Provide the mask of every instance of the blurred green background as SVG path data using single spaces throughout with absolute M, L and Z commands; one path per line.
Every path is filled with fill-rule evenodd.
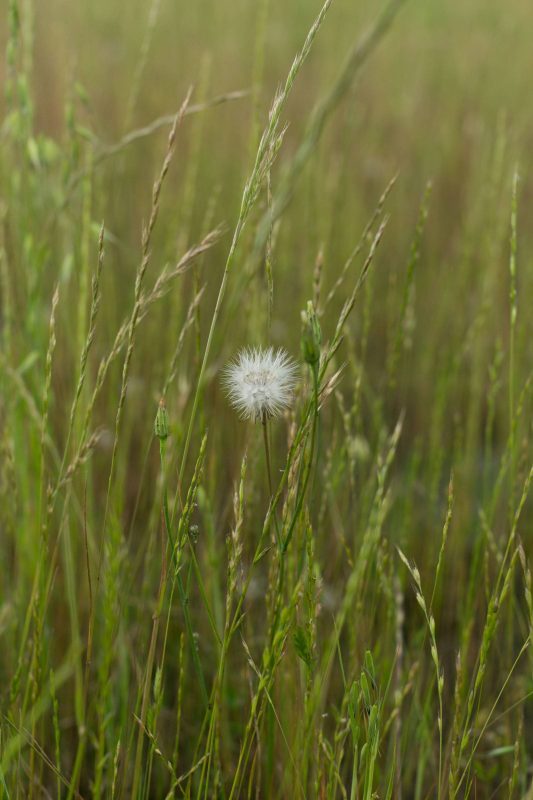
M 432 424 L 435 366 L 446 371 L 469 334 L 475 341 L 459 359 L 466 380 L 451 385 L 446 426 L 473 401 L 470 416 L 483 421 L 482 385 L 498 340 L 505 349 L 508 335 L 510 184 L 515 168 L 519 173 L 520 319 L 518 352 L 531 355 L 526 299 L 532 290 L 529 157 L 533 117 L 529 96 L 531 7 L 519 0 L 504 5 L 490 0 L 432 4 L 409 0 L 330 117 L 317 148 L 298 181 L 278 234 L 274 267 L 273 340 L 298 351 L 298 313 L 310 295 L 316 255 L 323 250 L 324 287 L 331 287 L 390 178 L 399 176 L 388 202 L 391 219 L 373 270 L 374 302 L 369 337 L 368 382 L 393 417 L 408 399 L 408 424 L 423 434 Z M 45 1 L 23 4 L 21 60 L 31 77 L 36 130 L 53 139 L 64 152 L 71 147 L 74 175 L 89 168 L 88 136 L 96 151 L 179 107 L 189 85 L 194 85 L 193 103 L 242 89 L 249 94 L 188 119 L 182 128 L 153 248 L 158 266 L 199 237 L 209 223 L 234 224 L 258 135 L 265 123 L 272 98 L 320 5 L 305 0 L 279 2 L 197 2 L 67 3 Z M 151 181 L 157 172 L 168 131 L 167 126 L 96 165 L 90 199 L 93 221 L 105 220 L 109 241 L 105 296 L 108 325 L 118 325 L 138 261 L 141 226 L 149 211 Z M 286 109 L 288 130 L 272 182 L 273 192 L 303 137 L 313 107 L 329 92 L 351 47 L 374 22 L 381 5 L 335 0 Z M 416 294 L 410 298 L 412 348 L 401 372 L 399 394 L 387 393 L 386 365 L 402 303 L 406 265 L 422 198 L 429 180 L 432 184 L 427 228 L 422 238 L 422 257 L 416 267 Z M 43 167 L 43 190 L 59 208 L 51 225 L 63 241 L 43 272 L 43 301 L 49 297 L 59 269 L 68 275 L 74 293 L 82 248 L 62 216 L 63 190 Z M 225 360 L 241 343 L 266 339 L 261 313 L 238 317 L 228 314 L 214 355 Z M 182 302 L 178 296 L 150 321 L 143 347 L 169 350 L 163 334 Z M 225 256 L 224 244 L 206 256 L 207 309 L 214 303 Z M 147 384 L 161 364 L 157 359 L 139 358 Z M 66 198 L 71 224 L 83 201 L 75 191 Z M 361 313 L 351 322 L 356 336 L 361 336 Z M 233 307 L 243 297 L 233 286 Z M 64 131 L 66 112 L 74 135 Z
M 381 301 L 375 308 L 371 341 L 377 373 L 382 361 L 394 282 L 401 281 L 425 183 L 432 181 L 429 230 L 423 240 L 424 256 L 417 270 L 416 315 L 419 333 L 413 346 L 426 354 L 406 379 L 416 384 L 417 418 L 427 410 L 427 370 L 443 339 L 451 345 L 463 339 L 478 301 L 488 293 L 493 318 L 506 316 L 508 278 L 506 254 L 511 175 L 516 167 L 520 173 L 520 219 L 527 220 L 530 192 L 528 165 L 533 119 L 529 96 L 531 8 L 527 2 L 500 3 L 489 0 L 432 4 L 409 0 L 329 121 L 316 154 L 299 181 L 293 201 L 282 221 L 276 267 L 275 321 L 281 325 L 278 338 L 297 337 L 297 326 L 282 329 L 310 292 L 310 276 L 319 250 L 323 248 L 325 281 L 333 281 L 390 178 L 399 175 L 390 199 L 391 218 L 375 273 Z M 194 241 L 205 226 L 206 214 L 215 222 L 234 223 L 256 136 L 265 121 L 270 102 L 319 6 L 308 0 L 277 2 L 192 2 L 71 3 L 46 1 L 22 4 L 25 39 L 22 57 L 30 70 L 36 129 L 66 148 L 65 106 L 71 103 L 77 126 L 89 130 L 99 144 L 116 142 L 129 131 L 176 110 L 191 83 L 196 101 L 243 88 L 251 94 L 190 119 L 184 127 L 170 178 L 172 195 L 162 208 L 165 229 L 156 245 L 165 259 L 174 244 Z M 136 266 L 141 226 L 150 205 L 149 184 L 158 167 L 168 128 L 129 146 L 121 155 L 96 166 L 92 218 L 104 219 L 113 239 L 110 273 L 125 281 Z M 373 22 L 381 5 L 336 0 L 292 95 L 285 115 L 289 125 L 279 164 L 289 162 L 304 133 L 311 109 L 330 88 L 351 46 Z M 519 226 L 523 297 L 531 290 L 531 233 L 526 223 Z M 208 258 L 208 294 L 216 293 L 223 252 Z M 238 323 L 233 319 L 232 339 L 239 341 Z M 56 276 L 48 269 L 50 288 Z

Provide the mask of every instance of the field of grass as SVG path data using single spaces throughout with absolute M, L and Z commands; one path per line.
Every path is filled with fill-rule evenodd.
M 3 0 L 0 19 L 0 292 L 0 798 L 156 798 L 415 800 L 457 798 L 533 800 L 533 313 L 533 205 L 532 6 L 525 0 L 397 0 L 357 3 L 352 0 L 90 0 Z M 257 421 L 240 419 L 225 394 L 223 370 L 244 347 L 283 348 L 296 363 L 297 382 L 284 413 Z

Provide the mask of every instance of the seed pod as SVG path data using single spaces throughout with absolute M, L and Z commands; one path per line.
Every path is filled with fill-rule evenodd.
M 169 434 L 168 415 L 164 399 L 161 398 L 155 420 L 154 429 L 155 436 L 162 441 L 166 440 Z
M 322 338 L 320 324 L 311 300 L 307 305 L 307 310 L 301 311 L 302 323 L 301 349 L 304 360 L 309 364 L 313 366 L 319 363 L 320 357 Z

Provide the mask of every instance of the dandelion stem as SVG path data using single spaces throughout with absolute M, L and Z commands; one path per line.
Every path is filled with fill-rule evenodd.
M 269 445 L 268 428 L 268 421 L 266 415 L 267 414 L 263 414 L 262 419 L 263 439 L 264 437 L 265 454 L 267 470 L 269 489 L 271 500 L 273 496 L 273 488 L 271 468 L 270 451 Z
M 274 496 L 271 464 L 269 438 L 268 423 L 268 419 L 266 414 L 263 414 L 261 422 L 262 424 L 265 452 L 270 497 L 268 502 L 273 503 L 274 501 Z M 275 526 L 276 536 L 278 547 L 281 552 L 282 538 L 277 515 L 276 510 L 274 507 L 273 512 Z

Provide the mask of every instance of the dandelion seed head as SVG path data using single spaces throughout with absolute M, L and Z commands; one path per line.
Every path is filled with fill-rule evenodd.
M 283 349 L 267 348 L 269 349 L 251 348 L 241 350 L 224 371 L 223 382 L 230 401 L 243 419 L 259 421 L 278 416 L 290 405 L 296 379 L 297 365 Z

